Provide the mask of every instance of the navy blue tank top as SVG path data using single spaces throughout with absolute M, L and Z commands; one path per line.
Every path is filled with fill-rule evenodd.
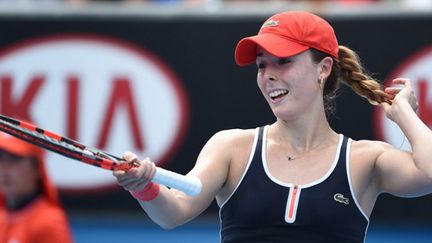
M 364 242 L 365 236 L 369 221 L 367 217 L 361 210 L 354 196 L 349 176 L 348 160 L 350 140 L 344 136 L 340 135 L 336 156 L 330 170 L 320 179 L 309 184 L 299 186 L 279 181 L 271 175 L 268 169 L 265 154 L 266 142 L 265 142 L 267 127 L 262 127 L 257 130 L 252 151 L 245 171 L 238 185 L 228 199 L 220 207 L 221 231 L 221 242 L 225 243 L 238 242 L 252 243 L 257 242 L 312 242 L 317 243 L 324 242 L 335 243 Z

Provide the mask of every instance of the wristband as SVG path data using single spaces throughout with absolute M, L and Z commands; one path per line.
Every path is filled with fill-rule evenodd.
M 160 189 L 160 185 L 156 183 L 150 182 L 140 191 L 129 191 L 132 196 L 136 199 L 143 201 L 150 201 L 154 199 L 158 196 Z

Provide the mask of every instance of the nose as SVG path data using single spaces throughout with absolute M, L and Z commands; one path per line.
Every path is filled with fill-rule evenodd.
M 267 79 L 270 81 L 276 81 L 276 80 L 275 76 L 269 76 Z
M 278 77 L 275 71 L 270 68 L 266 68 L 264 76 L 265 80 L 270 81 L 274 81 L 278 80 Z

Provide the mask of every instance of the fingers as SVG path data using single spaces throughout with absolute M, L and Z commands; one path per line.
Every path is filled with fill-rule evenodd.
M 385 92 L 389 94 L 393 94 L 394 95 L 398 93 L 402 90 L 402 87 L 387 87 L 386 89 L 385 87 Z
M 414 111 L 416 112 L 419 106 L 416 95 L 411 85 L 411 80 L 404 78 L 396 78 L 392 80 L 392 86 L 384 89 L 384 91 L 392 102 L 392 105 L 382 103 L 382 107 L 383 107 L 386 113 L 387 117 L 393 120 L 392 117 L 395 115 L 393 114 L 395 109 L 391 108 L 396 104 L 409 104 Z
M 406 100 L 410 105 L 414 111 L 417 111 L 419 105 L 418 102 L 416 95 L 411 85 L 411 81 L 409 79 L 403 78 L 397 78 L 391 81 L 397 85 L 403 85 L 402 89 L 401 87 L 398 93 L 394 88 L 399 88 L 397 87 L 392 88 L 388 91 L 391 92 L 395 92 L 394 94 L 395 96 L 400 93 L 404 93 L 404 94 L 400 96 L 405 97 Z
M 401 87 L 387 87 L 389 88 L 385 88 L 384 91 L 387 95 L 390 100 L 393 100 L 396 96 L 402 89 Z
M 147 183 L 151 181 L 156 172 L 156 166 L 154 162 L 147 158 L 141 161 L 135 153 L 127 152 L 123 155 L 123 159 L 128 163 L 138 163 L 140 167 L 133 168 L 127 171 L 128 172 L 119 170 L 112 173 L 117 180 L 118 184 L 127 190 L 141 190 Z
M 396 78 L 392 80 L 392 83 L 398 85 L 398 84 L 401 85 L 405 85 L 403 86 L 410 85 L 410 80 L 406 78 Z
M 399 91 L 407 87 L 410 88 L 411 88 L 411 83 L 409 79 L 403 78 L 396 78 L 391 81 L 391 82 L 393 86 L 389 87 L 388 87 L 384 90 L 388 90 L 387 89 L 392 92 L 399 90 Z
M 120 170 L 116 170 L 118 171 L 113 171 L 113 175 L 116 177 L 124 176 L 123 175 L 127 172 Z
M 397 79 L 393 79 L 391 83 L 392 83 L 393 86 L 392 86 L 385 88 L 385 92 L 391 94 L 396 94 L 400 92 L 401 90 L 407 86 L 410 86 L 410 82 L 408 79 L 402 78 L 395 78 Z
M 128 162 L 131 163 L 135 163 L 135 162 L 139 163 L 140 162 L 138 157 L 137 155 L 133 153 L 128 151 L 123 154 L 123 159 Z
M 405 78 L 397 78 L 392 80 L 392 84 L 393 86 L 388 87 L 384 89 L 384 92 L 388 95 L 391 100 L 395 98 L 398 94 L 403 93 L 407 98 L 410 96 L 415 95 L 412 89 L 410 80 Z
M 153 162 L 148 158 L 147 158 L 144 160 L 147 167 L 143 175 L 143 177 L 147 180 L 151 180 L 156 172 L 156 166 L 154 162 Z

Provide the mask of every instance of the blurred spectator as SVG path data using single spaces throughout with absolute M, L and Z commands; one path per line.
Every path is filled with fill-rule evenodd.
M 68 243 L 73 242 L 66 214 L 60 205 L 56 189 L 52 185 L 45 170 L 42 150 L 30 144 L 0 132 L 0 243 Z

